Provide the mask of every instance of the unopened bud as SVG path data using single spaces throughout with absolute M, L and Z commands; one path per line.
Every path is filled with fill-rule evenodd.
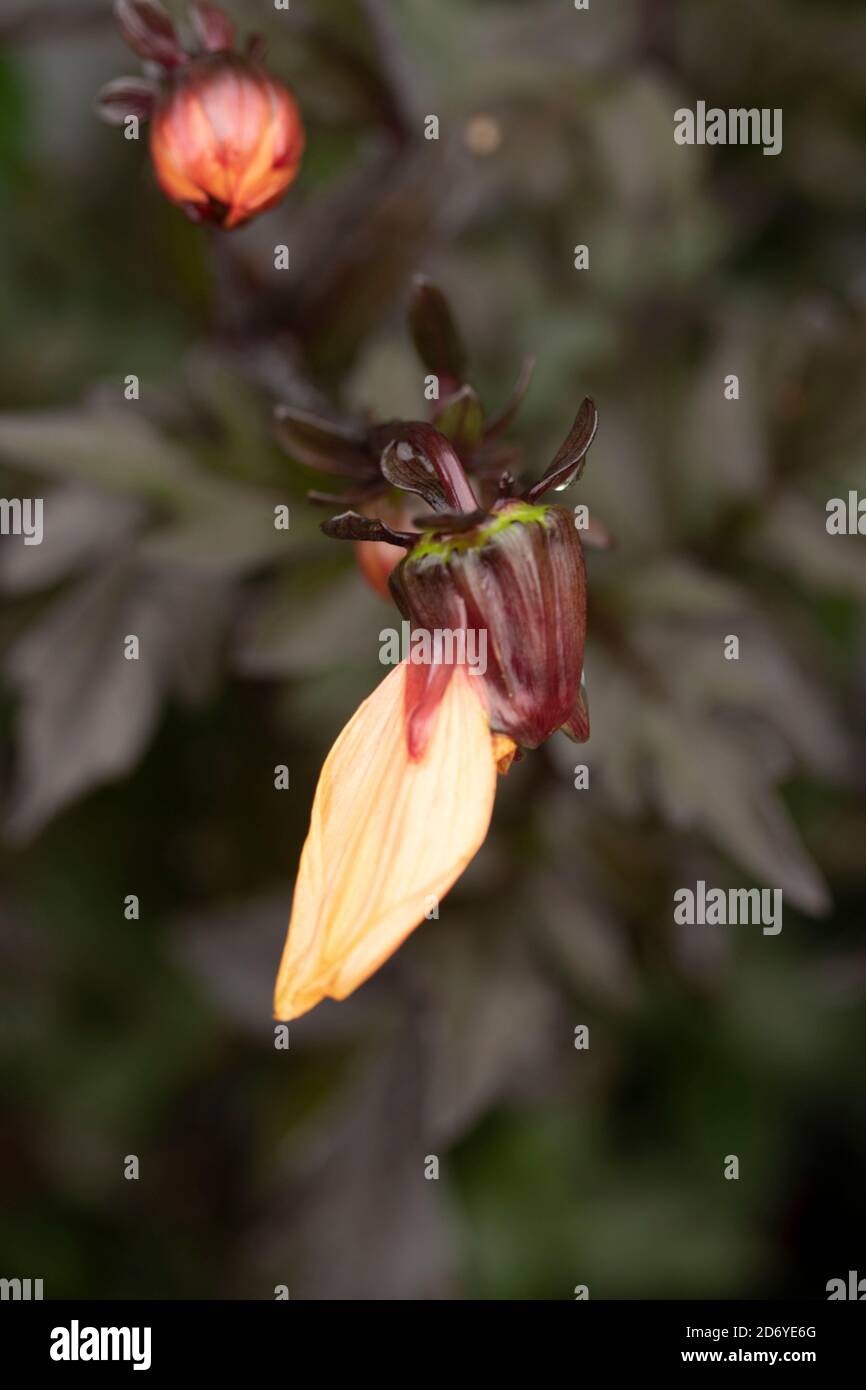
M 492 513 L 470 529 L 454 534 L 427 533 L 393 573 L 391 583 L 396 599 L 415 628 L 486 631 L 487 669 L 483 678 L 491 727 L 525 748 L 535 748 L 561 727 L 573 737 L 584 737 L 584 704 L 580 689 L 586 625 L 586 589 L 583 553 L 569 513 L 560 507 L 509 500 L 497 503 Z
M 150 148 L 156 174 L 163 191 L 196 221 L 211 221 L 228 229 L 237 226 L 276 203 L 296 176 L 305 141 L 300 113 L 290 93 L 255 62 L 238 54 L 224 51 L 203 54 L 167 72 L 152 116 Z

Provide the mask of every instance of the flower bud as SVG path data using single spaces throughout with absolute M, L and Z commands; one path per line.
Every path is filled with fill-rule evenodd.
M 276 203 L 296 176 L 305 141 L 299 110 L 291 95 L 251 59 L 226 51 L 203 54 L 167 72 L 151 121 L 150 150 L 157 178 L 165 193 L 196 221 L 209 220 L 229 230 Z
M 406 554 L 405 547 L 383 540 L 357 540 L 354 545 L 356 560 L 361 573 L 369 586 L 383 599 L 390 601 L 392 596 L 389 586 L 390 575 Z M 412 507 L 406 495 L 396 493 L 379 499 L 375 505 L 376 515 L 390 528 L 395 528 L 400 531 L 412 524 Z M 368 514 L 371 508 L 367 505 L 361 505 L 361 515 Z
M 429 530 L 391 576 L 394 597 L 415 629 L 486 632 L 486 671 L 483 677 L 489 722 L 493 730 L 507 735 L 522 747 L 535 748 L 561 727 L 574 738 L 586 737 L 586 709 L 581 689 L 586 620 L 586 590 L 583 552 L 571 515 L 562 508 L 508 499 L 472 527 L 450 535 Z

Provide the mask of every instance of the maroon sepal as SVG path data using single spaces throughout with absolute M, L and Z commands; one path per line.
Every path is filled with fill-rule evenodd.
M 441 290 L 423 275 L 415 276 L 409 311 L 410 329 L 418 355 L 429 371 L 447 382 L 458 384 L 463 381 L 466 357 L 462 341 L 447 300 Z
M 439 536 L 462 533 L 472 529 L 488 518 L 490 514 L 485 510 L 480 508 L 470 513 L 454 512 L 439 513 L 432 516 L 422 516 L 412 517 L 413 524 L 433 536 Z
M 380 477 L 377 463 L 367 449 L 365 433 L 361 430 L 333 422 L 309 412 L 286 405 L 278 405 L 275 410 L 275 434 L 280 445 L 296 460 L 310 467 L 336 475 L 368 480 Z
M 321 523 L 320 529 L 330 538 L 343 540 L 384 542 L 406 548 L 412 548 L 419 538 L 417 533 L 404 532 L 395 530 L 379 519 L 367 517 L 350 510 Z
M 110 82 L 102 89 L 97 98 L 95 108 L 98 116 L 108 124 L 122 125 L 131 115 L 146 121 L 150 118 L 158 93 L 157 84 L 142 77 L 123 77 Z
M 208 52 L 232 50 L 235 39 L 235 27 L 233 21 L 222 9 L 206 0 L 192 0 L 191 17 L 196 35 L 203 49 Z
M 386 447 L 381 460 L 381 471 L 389 482 L 405 491 L 417 494 L 435 511 L 471 512 L 478 509 L 478 502 L 461 463 L 449 441 L 430 424 L 415 422 L 401 426 L 398 436 Z
M 123 36 L 128 46 L 142 58 L 168 68 L 180 66 L 187 61 L 187 56 L 179 40 L 174 23 L 169 14 L 157 0 L 115 0 L 114 12 Z
M 570 431 L 544 475 L 523 494 L 528 502 L 535 503 L 550 489 L 563 490 L 582 475 L 585 457 L 597 432 L 598 412 L 591 398 L 584 398 Z

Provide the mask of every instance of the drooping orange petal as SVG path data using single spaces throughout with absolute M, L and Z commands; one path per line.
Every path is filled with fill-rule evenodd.
M 444 693 L 423 757 L 411 761 L 407 749 L 404 702 L 407 665 L 403 662 L 386 677 L 344 728 L 324 764 L 315 797 L 309 834 L 302 853 L 288 935 L 275 987 L 275 1016 L 281 1020 L 300 1016 L 326 997 L 344 998 L 364 982 L 397 948 L 455 882 L 485 839 L 492 811 L 497 773 L 493 744 L 478 679 L 457 667 Z

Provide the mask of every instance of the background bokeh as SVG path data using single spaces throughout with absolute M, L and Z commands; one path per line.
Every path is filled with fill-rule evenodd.
M 117 36 L 107 0 L 4 0 L 0 22 L 0 495 L 46 498 L 45 544 L 0 538 L 2 1094 L 0 1275 L 44 1278 L 46 1297 L 268 1298 L 284 1282 L 294 1298 L 569 1298 L 580 1282 L 596 1297 L 823 1297 L 827 1279 L 865 1265 L 866 1022 L 863 539 L 826 535 L 825 501 L 866 485 L 866 14 L 858 0 L 622 0 L 577 14 L 568 0 L 297 0 L 279 15 L 268 0 L 227 0 L 241 27 L 267 33 L 271 69 L 297 90 L 310 141 L 301 176 L 280 208 L 230 238 L 193 227 L 157 193 L 145 149 L 95 120 L 91 102 L 102 83 L 138 67 Z M 359 994 L 292 1024 L 290 1051 L 274 1051 L 270 996 L 317 771 L 338 730 L 379 677 L 378 635 L 391 613 L 359 580 L 350 549 L 322 538 L 305 489 L 328 484 L 277 448 L 270 422 L 275 401 L 375 419 L 427 413 L 404 314 L 413 272 L 429 273 L 450 295 L 471 353 L 470 376 L 491 411 L 506 399 L 524 353 L 537 355 L 536 376 L 511 435 L 534 475 L 549 462 L 584 393 L 596 397 L 602 422 L 583 482 L 571 492 L 617 535 L 615 550 L 591 553 L 587 679 L 594 731 L 585 751 L 558 736 L 502 780 L 490 840 L 440 911 Z M 675 146 L 673 110 L 697 102 L 784 108 L 784 153 Z M 784 931 L 674 926 L 672 892 L 695 882 L 784 889 Z M 142 661 L 123 661 L 122 636 L 140 635 Z M 291 272 L 273 271 L 273 246 L 291 246 Z M 573 765 L 587 761 L 591 790 L 573 789 Z M 277 502 L 291 505 L 291 530 L 273 529 Z M 127 374 L 141 376 L 141 401 L 123 401 Z M 140 1156 L 140 1181 L 123 1180 L 124 1155 Z M 590 245 L 590 271 L 574 271 L 575 244 Z M 727 633 L 741 639 L 739 663 L 721 657 Z M 740 401 L 723 399 L 726 374 L 740 375 Z M 141 920 L 124 920 L 124 897 L 140 895 Z M 290 767 L 290 791 L 274 790 L 274 765 Z M 740 1156 L 739 1182 L 722 1177 L 727 1154 Z M 576 1025 L 590 1025 L 590 1050 L 574 1050 Z M 422 139 L 429 113 L 440 117 L 440 141 Z M 440 1181 L 423 1178 L 430 1154 L 440 1157 Z

